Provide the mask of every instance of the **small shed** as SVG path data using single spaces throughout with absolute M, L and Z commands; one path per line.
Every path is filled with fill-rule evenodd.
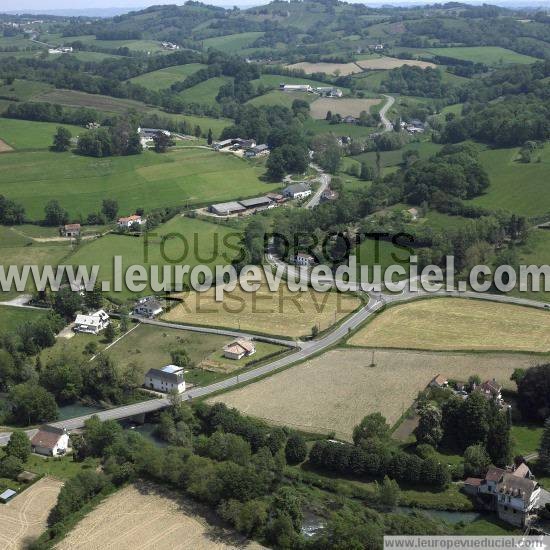
M 29 483 L 35 480 L 37 476 L 35 473 L 27 471 L 22 471 L 17 477 L 17 481 L 22 482 Z
M 6 490 L 0 494 L 0 502 L 2 503 L 6 503 L 10 500 L 17 494 L 16 491 L 9 489 Z

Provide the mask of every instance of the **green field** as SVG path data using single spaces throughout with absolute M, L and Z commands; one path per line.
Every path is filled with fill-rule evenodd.
M 121 59 L 121 56 L 114 55 L 106 53 L 89 51 L 75 51 L 69 55 L 72 57 L 74 57 L 84 62 L 100 62 L 106 59 Z
M 327 84 L 320 81 L 313 80 L 309 78 L 287 76 L 266 74 L 262 74 L 259 78 L 251 81 L 252 84 L 257 87 L 260 83 L 266 87 L 279 88 L 280 83 L 291 84 L 308 84 L 313 87 L 320 87 L 327 86 Z M 348 90 L 344 88 L 343 90 Z
M 228 53 L 235 53 L 247 48 L 259 37 L 263 36 L 264 32 L 246 32 L 242 33 L 234 34 L 224 36 L 209 38 L 202 42 L 205 49 L 212 48 L 218 49 Z
M 215 77 L 202 82 L 190 88 L 184 90 L 178 94 L 179 98 L 186 102 L 191 103 L 214 105 L 216 104 L 216 97 L 221 86 L 232 81 L 232 77 Z
M 85 35 L 72 37 L 63 37 L 59 35 L 46 35 L 45 41 L 54 45 L 62 45 L 68 42 L 73 42 L 78 41 L 83 43 L 92 45 L 98 48 L 112 49 L 127 48 L 132 51 L 141 51 L 154 53 L 166 51 L 161 46 L 160 41 L 152 40 L 97 40 L 95 35 Z
M 537 59 L 527 55 L 520 54 L 511 50 L 494 46 L 476 46 L 472 47 L 427 48 L 426 51 L 435 55 L 439 55 L 477 63 L 482 63 L 493 66 L 507 64 L 527 64 L 534 63 Z
M 156 265 L 187 265 L 194 266 L 200 264 L 213 265 L 230 263 L 239 253 L 239 241 L 241 234 L 221 225 L 186 217 L 177 216 L 165 224 L 157 228 L 146 237 L 138 238 L 120 235 L 111 234 L 92 241 L 80 247 L 69 261 L 74 265 L 100 265 L 99 279 L 113 281 L 113 256 L 120 256 L 124 272 L 127 267 L 135 264 L 147 266 Z M 119 299 L 124 299 L 137 294 L 150 294 L 151 290 L 147 289 L 142 292 L 132 293 L 127 290 L 111 293 Z
M 535 151 L 533 155 L 533 162 L 526 164 L 517 161 L 518 148 L 489 150 L 481 152 L 480 159 L 489 175 L 491 183 L 489 190 L 486 194 L 473 200 L 475 204 L 489 208 L 502 208 L 526 216 L 535 216 L 550 212 L 550 193 L 548 193 L 548 183 L 550 179 L 550 146 L 547 145 L 544 149 Z M 535 162 L 539 154 L 542 162 Z
M 25 322 L 35 320 L 46 315 L 47 313 L 41 311 L 16 307 L 12 307 L 3 305 L 0 305 L 0 334 L 15 331 L 17 327 Z
M 273 90 L 251 99 L 247 103 L 257 107 L 266 106 L 282 106 L 290 109 L 294 100 L 298 99 L 307 101 L 310 103 L 319 97 L 315 95 L 297 92 L 284 92 L 277 90 Z
M 0 138 L 13 148 L 18 151 L 41 149 L 47 149 L 52 145 L 53 137 L 58 127 L 62 126 L 70 130 L 74 138 L 85 129 L 77 126 L 54 123 L 28 121 L 24 120 L 0 118 Z
M 514 456 L 521 455 L 527 455 L 536 452 L 540 446 L 540 442 L 543 431 L 543 426 L 523 425 L 516 425 L 511 427 L 511 434 L 514 446 L 513 447 L 513 452 Z
M 263 172 L 263 168 L 231 155 L 220 154 L 204 149 L 179 148 L 164 154 L 145 152 L 140 155 L 124 157 L 95 158 L 80 156 L 70 153 L 56 153 L 48 151 L 18 152 L 0 155 L 0 193 L 24 205 L 28 217 L 32 220 L 41 220 L 44 216 L 44 205 L 50 200 L 56 198 L 69 213 L 71 219 L 77 219 L 81 214 L 84 218 L 91 212 L 97 212 L 104 198 L 115 198 L 119 204 L 119 213 L 129 215 L 139 208 L 150 209 L 168 206 L 181 206 L 230 200 L 258 195 L 276 189 L 279 185 L 262 183 L 259 178 Z
M 27 101 L 38 94 L 46 92 L 53 89 L 51 85 L 46 83 L 30 80 L 15 79 L 11 85 L 6 84 L 1 81 L 0 88 L 0 97 L 18 101 Z
M 377 130 L 377 128 L 373 127 L 360 126 L 352 124 L 330 124 L 329 121 L 310 118 L 304 121 L 304 128 L 308 131 L 315 135 L 319 134 L 332 133 L 339 136 L 348 136 L 356 138 L 365 138 Z
M 173 66 L 140 75 L 129 80 L 129 82 L 143 86 L 146 88 L 157 91 L 163 89 L 168 88 L 176 82 L 185 80 L 185 78 L 194 73 L 200 69 L 205 67 L 205 65 L 198 63 L 192 63 L 190 64 Z

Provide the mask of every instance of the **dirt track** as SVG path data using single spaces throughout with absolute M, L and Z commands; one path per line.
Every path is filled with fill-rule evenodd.
M 50 511 L 56 503 L 58 494 L 63 483 L 53 478 L 45 477 L 14 498 L 7 505 L 0 505 L 0 549 L 5 550 L 16 550 L 24 548 L 44 531 L 48 515 Z
M 0 153 L 9 152 L 13 151 L 14 149 L 4 141 L 1 138 L 0 141 Z

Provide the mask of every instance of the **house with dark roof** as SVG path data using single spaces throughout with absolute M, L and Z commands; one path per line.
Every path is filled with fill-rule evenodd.
M 150 296 L 148 297 L 142 298 L 137 301 L 134 308 L 134 314 L 145 317 L 152 318 L 162 313 L 163 309 L 162 305 L 158 299 L 154 296 Z
M 184 368 L 174 365 L 168 365 L 160 369 L 152 368 L 145 374 L 144 386 L 149 389 L 165 393 L 176 391 L 178 393 L 183 393 L 186 388 L 184 377 Z
M 45 456 L 57 456 L 64 455 L 67 451 L 69 447 L 69 436 L 67 432 L 64 428 L 59 428 L 49 425 L 45 425 L 40 427 L 37 433 L 31 438 L 31 447 L 33 452 Z
M 294 184 L 287 187 L 283 190 L 283 196 L 293 199 L 301 199 L 311 195 L 312 191 L 307 185 L 299 183 L 301 184 Z

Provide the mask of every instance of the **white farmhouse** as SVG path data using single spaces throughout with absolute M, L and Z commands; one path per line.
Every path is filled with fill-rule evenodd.
M 283 196 L 293 199 L 302 199 L 312 194 L 312 190 L 304 184 L 295 184 L 287 187 L 283 190 Z
M 131 216 L 119 218 L 117 224 L 120 228 L 130 228 L 134 223 L 140 225 L 140 226 L 146 223 L 145 219 L 138 215 L 131 215 Z
M 134 314 L 142 316 L 152 318 L 162 313 L 163 309 L 162 305 L 157 298 L 153 296 L 149 296 L 138 300 L 134 308 Z
M 169 365 L 160 369 L 152 368 L 146 373 L 145 377 L 144 386 L 149 389 L 165 393 L 175 391 L 178 393 L 183 393 L 186 388 L 184 377 L 184 369 L 175 365 Z
M 108 326 L 110 322 L 110 316 L 103 310 L 99 310 L 95 312 L 87 315 L 81 314 L 77 315 L 75 322 L 74 331 L 89 334 L 97 334 Z
M 31 447 L 33 452 L 39 454 L 46 456 L 57 456 L 64 455 L 67 451 L 69 447 L 69 436 L 67 432 L 64 428 L 59 428 L 48 425 L 43 425 L 31 439 Z
M 295 264 L 299 266 L 310 266 L 314 264 L 316 259 L 312 256 L 308 254 L 301 252 L 300 252 L 296 254 L 295 259 Z

